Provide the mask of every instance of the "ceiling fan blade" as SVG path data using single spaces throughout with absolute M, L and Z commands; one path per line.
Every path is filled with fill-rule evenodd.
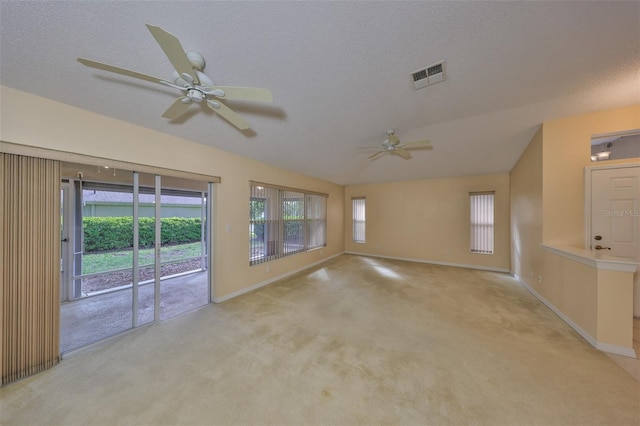
M 213 110 L 218 114 L 227 120 L 236 127 L 241 130 L 245 130 L 250 128 L 249 123 L 236 113 L 221 102 L 215 101 L 207 100 L 207 106 Z
M 156 40 L 175 69 L 180 75 L 185 73 L 191 76 L 195 84 L 199 83 L 198 78 L 180 42 L 177 37 L 158 26 L 146 24 L 147 27 Z
M 216 86 L 211 89 L 214 90 L 221 90 L 224 92 L 224 96 L 216 96 L 223 99 L 240 100 L 271 102 L 273 101 L 273 96 L 270 90 L 261 88 L 238 87 Z
M 397 145 L 399 142 L 399 137 L 393 134 L 388 136 L 388 143 L 392 145 Z
M 77 58 L 77 61 L 86 66 L 127 76 L 144 80 L 151 82 L 158 83 L 162 83 L 167 81 L 165 80 L 144 74 L 122 68 L 116 67 L 111 65 L 105 64 L 82 58 Z
M 162 115 L 162 117 L 170 119 L 176 119 L 180 117 L 188 109 L 192 102 L 189 101 L 185 103 L 184 100 L 190 100 L 186 97 L 179 97 Z
M 374 155 L 369 156 L 369 159 L 373 160 L 378 158 L 382 156 L 383 155 L 388 153 L 388 151 L 379 151 L 379 152 L 372 154 Z
M 409 152 L 402 148 L 400 148 L 393 151 L 392 152 L 401 157 L 405 159 L 409 159 L 413 157 L 411 155 Z
M 427 145 L 423 146 L 415 146 L 406 148 L 402 147 L 404 149 L 408 151 L 414 152 L 415 151 L 421 151 L 425 150 L 429 151 L 434 149 L 434 147 L 430 145 Z
M 375 146 L 370 146 L 360 147 L 356 147 L 356 150 L 359 151 L 363 151 L 380 150 L 381 148 L 380 144 Z
M 407 149 L 405 148 L 422 147 L 430 147 L 432 146 L 430 141 L 428 140 L 422 140 L 418 141 L 414 141 L 406 143 L 402 145 L 402 148 Z

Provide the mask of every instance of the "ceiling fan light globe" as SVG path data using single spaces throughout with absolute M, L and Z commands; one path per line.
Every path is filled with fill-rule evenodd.
M 215 84 L 211 78 L 202 72 L 201 72 L 197 70 L 195 71 L 200 82 L 201 87 L 202 86 L 207 86 L 208 88 L 212 88 Z
M 188 51 L 186 54 L 188 60 L 195 70 L 199 71 L 203 71 L 204 68 L 206 64 L 205 63 L 204 57 L 198 52 L 194 51 Z
M 183 79 L 178 73 L 178 72 L 174 70 L 172 74 L 172 81 L 178 86 L 182 87 L 186 87 L 190 86 L 188 82 Z

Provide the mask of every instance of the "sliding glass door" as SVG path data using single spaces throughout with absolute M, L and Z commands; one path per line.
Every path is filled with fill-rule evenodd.
M 61 309 L 61 351 L 65 352 L 103 339 L 131 328 L 133 314 L 131 277 L 133 264 L 130 247 L 131 227 L 133 220 L 133 204 L 131 187 L 127 185 L 118 185 L 71 180 L 68 186 L 73 188 L 73 205 L 63 211 L 63 223 L 74 224 L 65 230 L 68 235 L 63 245 L 68 244 L 71 255 L 67 274 L 63 275 L 63 299 Z M 120 180 L 128 183 L 132 177 L 132 173 L 120 172 Z M 117 205 L 117 210 L 108 208 Z M 69 217 L 64 217 L 66 211 Z
M 126 171 L 106 170 L 74 164 L 66 164 L 63 168 L 69 176 L 67 187 L 71 195 L 65 200 L 67 208 L 62 209 L 62 223 L 73 224 L 63 228 L 62 247 L 68 244 L 69 260 L 62 259 L 63 293 L 61 308 L 61 349 L 63 353 L 95 342 L 129 329 L 154 321 L 171 317 L 208 303 L 210 299 L 209 242 L 206 237 L 211 210 L 208 194 L 213 185 L 201 182 Z
M 160 200 L 161 227 L 160 262 L 161 266 L 160 283 L 161 302 L 160 307 L 160 318 L 165 319 L 208 303 L 209 299 L 207 249 L 206 231 L 208 227 L 207 219 L 207 192 L 197 192 L 166 188 L 162 188 Z

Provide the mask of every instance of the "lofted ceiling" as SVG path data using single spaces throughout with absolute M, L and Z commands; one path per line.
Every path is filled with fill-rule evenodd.
M 508 172 L 544 120 L 640 103 L 640 2 L 553 2 L 444 2 L 329 2 L 105 1 L 77 2 L 51 1 L 29 2 L 3 0 L 0 4 L 0 84 L 9 87 L 340 184 L 365 183 Z M 220 86 L 268 87 L 274 95 L 274 103 L 226 102 L 253 126 L 242 132 L 208 110 L 193 106 L 180 120 L 168 121 L 160 116 L 179 94 L 170 88 L 88 68 L 75 61 L 78 56 L 170 80 L 172 66 L 144 24 L 158 25 L 178 37 L 186 50 L 200 51 L 207 61 L 205 71 Z M 411 161 L 388 155 L 373 161 L 355 148 L 381 144 L 392 127 L 403 142 L 429 138 L 435 149 L 414 151 Z M 410 72 L 445 59 L 447 81 L 414 91 Z

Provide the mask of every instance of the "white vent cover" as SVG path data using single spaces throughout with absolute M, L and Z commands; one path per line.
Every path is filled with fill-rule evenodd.
M 445 61 L 442 61 L 435 64 L 415 71 L 411 73 L 411 77 L 416 90 L 433 84 L 441 82 L 445 80 Z

